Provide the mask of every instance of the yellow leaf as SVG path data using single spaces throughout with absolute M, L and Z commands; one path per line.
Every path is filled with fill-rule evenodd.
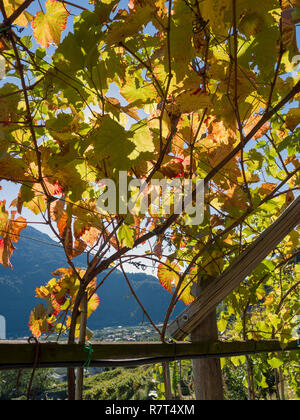
M 9 16 L 21 6 L 24 2 L 24 0 L 4 0 L 4 5 L 7 15 Z M 17 25 L 26 27 L 28 23 L 32 21 L 32 15 L 25 11 L 13 22 Z
M 88 319 L 92 313 L 97 309 L 100 303 L 100 300 L 97 294 L 94 293 L 89 299 L 88 304 Z
M 267 306 L 271 306 L 275 300 L 276 299 L 272 296 L 268 296 L 265 300 L 264 304 Z
M 41 299 L 43 299 L 49 295 L 50 293 L 48 289 L 46 287 L 42 286 L 42 287 L 36 289 L 36 296 Z
M 298 108 L 293 108 L 289 110 L 289 111 L 286 118 L 286 126 L 292 131 L 299 125 L 300 121 L 300 109 Z
M 116 44 L 122 41 L 128 37 L 136 35 L 142 27 L 148 23 L 152 15 L 153 11 L 151 6 L 148 5 L 139 9 L 134 13 L 129 14 L 124 18 L 123 22 L 117 22 L 113 24 L 107 38 L 107 44 L 110 45 Z
M 212 103 L 211 102 L 210 96 L 206 93 L 200 90 L 199 91 L 189 92 L 185 92 L 177 96 L 176 101 L 176 105 L 178 106 L 181 113 L 190 113 L 202 109 L 210 107 Z

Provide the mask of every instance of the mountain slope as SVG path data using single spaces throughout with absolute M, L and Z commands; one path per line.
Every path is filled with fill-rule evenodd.
M 57 243 L 44 234 L 29 226 L 23 233 L 12 258 L 13 270 L 0 266 L 0 315 L 5 316 L 7 324 L 7 337 L 21 336 L 30 334 L 28 327 L 29 311 L 41 301 L 35 297 L 35 289 L 51 279 L 51 273 L 58 268 L 67 266 L 63 250 L 57 247 Z M 104 283 L 99 290 L 100 306 L 89 320 L 88 325 L 90 329 L 100 329 L 108 326 L 125 325 L 132 326 L 137 325 L 143 321 L 143 315 L 133 296 L 130 296 L 130 291 L 121 272 L 116 270 Z M 161 322 L 168 306 L 171 295 L 161 286 L 156 278 L 143 273 L 127 274 L 138 296 L 155 322 Z M 82 255 L 75 260 L 77 266 L 82 267 L 86 266 L 86 256 Z M 172 316 L 176 315 L 184 308 L 181 302 Z

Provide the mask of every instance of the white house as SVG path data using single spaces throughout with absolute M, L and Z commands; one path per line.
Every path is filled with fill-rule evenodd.
M 0 315 L 0 340 L 6 340 L 6 322 L 5 317 Z

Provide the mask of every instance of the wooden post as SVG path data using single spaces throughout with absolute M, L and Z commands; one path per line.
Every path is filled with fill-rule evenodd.
M 221 366 L 219 358 L 212 358 L 208 359 L 199 359 L 193 360 L 193 366 L 194 384 L 196 400 L 224 400 L 223 385 Z M 204 321 L 191 332 L 191 340 L 193 343 L 202 342 L 216 342 L 218 339 L 216 308 Z M 193 295 L 197 298 L 206 287 L 211 280 L 212 279 L 202 280 L 200 285 L 195 284 L 192 288 Z
M 87 314 L 88 298 L 87 293 L 84 293 L 81 304 L 81 314 L 80 331 L 79 344 L 85 344 L 86 334 L 87 318 Z M 83 394 L 84 367 L 81 367 L 77 369 L 76 385 L 75 400 L 78 401 L 82 400 Z
M 162 366 L 163 370 L 163 374 L 165 389 L 165 399 L 169 401 L 173 399 L 171 385 L 170 371 L 169 362 L 163 362 Z

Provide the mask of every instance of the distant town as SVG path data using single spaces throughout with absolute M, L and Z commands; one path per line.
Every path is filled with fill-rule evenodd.
M 157 332 L 153 328 L 151 325 L 143 325 L 141 326 L 137 326 L 131 327 L 127 326 L 107 327 L 103 329 L 94 332 L 93 340 L 99 341 L 112 342 L 123 342 L 146 341 L 159 341 L 159 336 Z M 158 325 L 158 327 L 162 327 L 162 325 Z

